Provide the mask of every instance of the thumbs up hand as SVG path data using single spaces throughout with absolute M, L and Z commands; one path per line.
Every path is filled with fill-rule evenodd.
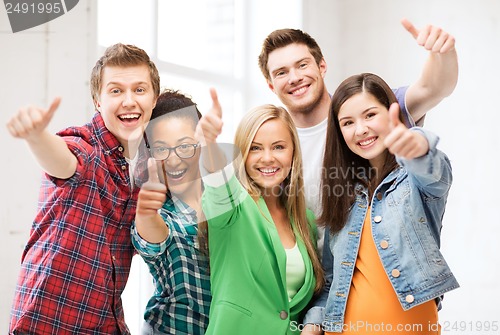
M 13 137 L 25 139 L 29 141 L 32 140 L 36 140 L 38 135 L 40 135 L 46 128 L 50 122 L 62 99 L 58 97 L 54 99 L 49 108 L 45 109 L 33 106 L 22 108 L 13 116 L 7 124 L 7 127 L 10 133 Z
M 159 181 L 156 161 L 152 157 L 148 161 L 148 170 L 149 176 L 147 182 L 143 184 L 139 193 L 135 218 L 135 223 L 137 231 L 141 238 L 151 243 L 160 243 L 168 237 L 169 233 L 168 227 L 158 213 L 158 211 L 163 205 L 166 199 L 167 187 Z
M 436 53 L 445 53 L 451 50 L 455 50 L 455 38 L 448 33 L 444 31 L 440 28 L 432 25 L 428 25 L 419 31 L 411 22 L 406 19 L 402 19 L 401 23 L 408 32 L 410 33 L 420 46 L 422 46 L 427 50 Z
M 162 207 L 166 199 L 167 188 L 164 184 L 160 182 L 158 174 L 156 161 L 151 157 L 148 161 L 148 172 L 149 176 L 147 182 L 143 184 L 139 193 L 136 212 L 136 220 L 146 220 L 150 219 L 158 214 L 158 210 Z
M 195 134 L 196 139 L 203 145 L 212 144 L 216 142 L 217 137 L 221 134 L 222 130 L 223 123 L 222 118 L 222 109 L 219 102 L 216 90 L 214 88 L 210 88 L 210 93 L 212 100 L 212 107 L 200 120 L 197 126 Z
M 211 110 L 202 117 L 198 123 L 195 134 L 195 138 L 202 144 L 202 165 L 210 173 L 220 170 L 226 165 L 226 158 L 223 152 L 216 142 L 217 137 L 221 134 L 223 125 L 222 116 L 222 109 L 218 100 L 217 91 L 211 87 L 210 92 L 213 104 Z
M 429 149 L 429 145 L 427 139 L 421 134 L 410 130 L 403 124 L 399 118 L 400 112 L 398 103 L 393 103 L 389 109 L 389 132 L 384 141 L 385 145 L 392 154 L 407 159 L 413 159 L 425 155 Z

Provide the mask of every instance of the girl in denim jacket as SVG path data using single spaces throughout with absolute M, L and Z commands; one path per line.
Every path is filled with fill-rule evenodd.
M 440 334 L 437 312 L 442 294 L 459 286 L 440 251 L 440 235 L 447 197 L 452 180 L 451 166 L 447 156 L 436 148 L 438 137 L 421 128 L 407 129 L 402 120 L 395 96 L 387 84 L 375 74 L 364 73 L 350 77 L 341 84 L 332 97 L 322 180 L 322 213 L 319 219 L 331 232 L 326 235 L 323 261 L 327 281 L 326 288 L 306 315 L 304 334 L 338 333 L 351 334 Z

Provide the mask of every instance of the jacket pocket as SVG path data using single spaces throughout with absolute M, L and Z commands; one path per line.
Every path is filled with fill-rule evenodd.
M 389 206 L 399 206 L 404 203 L 407 198 L 411 193 L 411 189 L 408 178 L 404 178 L 400 179 L 396 179 L 386 192 L 387 200 Z
M 228 301 L 221 301 L 220 300 L 219 305 L 228 307 L 233 309 L 246 315 L 250 317 L 252 316 L 252 312 L 249 310 L 241 306 Z

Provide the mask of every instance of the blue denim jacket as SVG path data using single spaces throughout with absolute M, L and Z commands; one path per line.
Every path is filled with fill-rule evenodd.
M 326 281 L 325 288 L 304 318 L 304 323 L 321 324 L 325 331 L 334 332 L 342 332 L 346 306 L 358 252 L 362 228 L 368 206 L 371 205 L 372 234 L 384 268 L 395 290 L 403 309 L 406 310 L 435 298 L 438 304 L 442 295 L 446 292 L 460 287 L 439 249 L 443 215 L 452 179 L 452 172 L 450 162 L 444 153 L 436 149 L 438 136 L 415 126 L 411 131 L 420 131 L 429 141 L 429 152 L 425 156 L 411 160 L 398 159 L 399 167 L 390 173 L 376 189 L 373 198 L 369 199 L 367 189 L 360 184 L 356 185 L 355 190 L 356 197 L 345 227 L 335 235 L 325 233 L 325 247 L 323 251 L 323 265 L 325 269 Z M 396 277 L 392 275 L 395 268 Z

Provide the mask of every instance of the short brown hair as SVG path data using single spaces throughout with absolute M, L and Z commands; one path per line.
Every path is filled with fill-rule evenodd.
M 294 43 L 299 44 L 303 44 L 307 46 L 311 54 L 314 58 L 318 66 L 323 58 L 322 52 L 316 41 L 308 34 L 298 29 L 280 29 L 274 31 L 267 36 L 263 43 L 261 52 L 258 58 L 259 66 L 264 76 L 267 80 L 271 80 L 268 65 L 268 59 L 271 52 L 277 49 L 282 48 Z
M 95 104 L 99 97 L 102 81 L 102 72 L 105 66 L 126 66 L 147 65 L 150 71 L 150 75 L 155 98 L 159 97 L 160 91 L 160 80 L 158 71 L 156 65 L 151 61 L 149 56 L 144 50 L 133 45 L 129 45 L 118 43 L 107 48 L 104 54 L 96 63 L 92 71 L 91 78 L 91 91 L 92 99 Z

